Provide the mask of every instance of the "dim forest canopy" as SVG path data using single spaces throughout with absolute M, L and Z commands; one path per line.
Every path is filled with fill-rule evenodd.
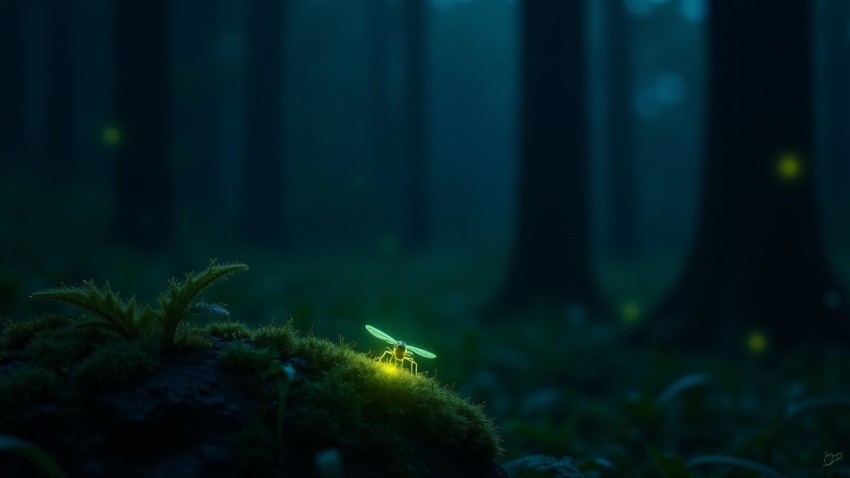
M 413 477 L 850 477 L 850 229 L 850 2 L 843 0 L 609 0 L 253 0 L 39 1 L 0 0 L 0 349 L 0 476 L 95 477 L 289 476 L 326 478 Z

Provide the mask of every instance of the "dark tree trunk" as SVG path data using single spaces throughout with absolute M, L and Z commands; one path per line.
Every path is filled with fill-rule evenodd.
M 635 162 L 633 124 L 631 27 L 630 15 L 623 0 L 606 3 L 607 22 L 609 45 L 607 57 L 607 86 L 606 143 L 608 155 L 608 190 L 608 248 L 615 257 L 624 258 L 633 257 L 637 250 Z
M 388 90 L 390 30 L 391 20 L 389 3 L 385 0 L 366 0 L 372 23 L 370 27 L 370 51 L 371 81 L 370 90 L 371 122 L 374 133 L 372 147 L 375 169 L 374 179 L 376 187 L 376 213 L 377 217 L 376 232 L 380 235 L 375 239 L 385 239 L 386 235 L 398 232 L 398 225 L 394 219 L 398 216 L 397 212 L 398 196 L 394 186 L 400 182 L 396 174 L 397 164 L 391 155 L 389 140 L 393 135 L 390 130 L 393 126 L 390 120 L 389 94 Z
M 24 34 L 26 24 L 24 20 L 25 0 L 11 0 L 0 3 L 0 93 L 0 143 L 0 173 L 8 173 L 17 165 L 28 159 L 25 155 L 25 140 L 24 97 L 25 90 L 24 53 L 25 49 Z
M 836 225 L 834 231 L 844 244 L 850 239 L 850 170 L 850 39 L 847 34 L 850 23 L 850 2 L 843 0 L 830 0 L 825 2 L 821 25 L 824 45 L 825 67 L 822 71 L 824 97 L 822 115 L 823 127 L 825 180 L 823 184 L 825 190 L 822 196 L 826 201 L 824 210 L 829 214 L 831 223 Z
M 556 305 L 573 304 L 593 308 L 597 303 L 591 276 L 589 233 L 589 208 L 585 57 L 584 2 L 555 0 L 522 1 L 522 55 L 521 153 L 519 177 L 518 225 L 511 268 L 495 307 L 503 311 L 521 309 L 538 302 Z
M 180 23 L 184 31 L 181 38 L 184 49 L 177 67 L 179 97 L 183 99 L 183 107 L 175 117 L 175 136 L 181 138 L 178 184 L 192 186 L 177 189 L 186 191 L 180 199 L 190 213 L 191 228 L 198 233 L 220 237 L 222 208 L 221 144 L 218 128 L 221 101 L 220 42 L 219 12 L 221 8 L 220 2 L 215 1 L 200 7 L 192 3 L 186 3 L 180 13 Z
M 114 232 L 118 242 L 132 246 L 157 249 L 166 247 L 173 242 L 173 186 L 170 141 L 171 96 L 169 76 L 169 20 L 167 0 L 146 0 L 142 1 L 121 1 L 114 4 L 116 19 L 116 104 L 118 121 L 122 139 L 116 150 L 115 179 L 117 209 L 114 220 Z
M 782 346 L 796 343 L 811 335 L 847 337 L 846 302 L 826 263 L 815 213 L 812 108 L 811 3 L 805 0 L 750 0 L 743 2 L 714 2 L 710 20 L 710 81 L 707 150 L 698 235 L 684 278 L 649 327 L 664 340 L 685 345 L 700 344 L 727 351 L 739 349 L 750 331 L 759 330 L 768 335 L 770 343 Z
M 431 243 L 429 200 L 429 176 L 427 144 L 428 133 L 426 111 L 426 85 L 427 81 L 426 60 L 426 40 L 428 5 L 427 0 L 405 0 L 406 71 L 407 79 L 406 104 L 406 122 L 405 127 L 407 166 L 406 197 L 407 209 L 404 216 L 404 242 L 409 251 L 420 252 Z
M 47 107 L 46 124 L 45 160 L 43 171 L 46 178 L 55 183 L 67 182 L 78 166 L 77 150 L 74 138 L 75 115 L 73 102 L 74 96 L 74 86 L 72 43 L 72 20 L 74 16 L 71 0 L 56 0 L 48 3 L 46 8 L 47 30 L 47 97 L 45 102 Z
M 245 240 L 251 243 L 280 248 L 285 247 L 289 241 L 285 234 L 285 200 L 283 130 L 283 32 L 285 5 L 284 0 L 254 0 L 248 4 L 247 116 L 248 125 L 247 140 L 247 153 L 244 172 L 242 215 Z

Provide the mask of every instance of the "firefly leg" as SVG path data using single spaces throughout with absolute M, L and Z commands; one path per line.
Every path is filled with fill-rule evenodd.
M 411 372 L 415 375 L 418 375 L 418 365 L 416 361 L 415 361 L 410 357 L 405 357 L 405 360 L 408 360 L 410 363 L 410 368 Z
M 379 362 L 383 362 L 384 357 L 385 357 L 388 355 L 392 356 L 392 352 L 389 350 L 385 350 L 383 354 L 378 360 Z

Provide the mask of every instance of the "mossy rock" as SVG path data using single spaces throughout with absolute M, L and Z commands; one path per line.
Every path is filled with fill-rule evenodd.
M 30 441 L 47 451 L 70 476 L 324 476 L 369 477 L 400 476 L 408 477 L 507 476 L 498 463 L 502 451 L 493 424 L 478 405 L 474 405 L 431 378 L 377 362 L 344 346 L 311 336 L 298 336 L 291 323 L 248 330 L 240 325 L 221 324 L 191 332 L 200 339 L 195 347 L 160 349 L 155 341 L 108 337 L 83 348 L 80 344 L 87 330 L 56 320 L 48 324 L 8 325 L 0 339 L 4 356 L 13 358 L 0 365 L 0 390 L 4 391 L 0 428 L 7 434 Z M 3 459 L 0 463 L 0 476 L 25 476 L 34 472 L 29 462 Z M 37 354 L 44 350 L 52 354 L 68 349 L 74 361 L 62 364 L 52 357 L 44 361 Z

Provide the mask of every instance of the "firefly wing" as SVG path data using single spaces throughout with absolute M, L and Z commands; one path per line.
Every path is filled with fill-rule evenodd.
M 397 341 L 387 334 L 383 332 L 376 328 L 369 325 L 365 325 L 366 329 L 374 336 L 381 339 L 391 343 L 395 344 Z
M 436 358 L 436 355 L 430 352 L 417 347 L 407 345 L 407 350 L 408 350 L 421 356 L 427 358 Z

